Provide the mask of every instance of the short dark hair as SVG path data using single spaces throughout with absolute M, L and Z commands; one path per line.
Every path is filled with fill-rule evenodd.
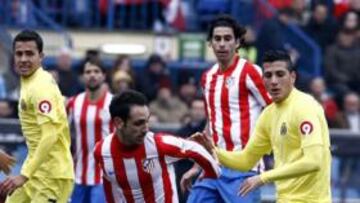
M 284 51 L 278 50 L 272 50 L 265 52 L 263 59 L 263 63 L 270 62 L 270 63 L 272 62 L 279 61 L 283 61 L 287 63 L 287 68 L 290 72 L 295 70 L 294 68 L 290 57 L 289 54 Z
M 15 43 L 21 41 L 19 42 L 35 41 L 36 45 L 40 54 L 41 53 L 43 52 L 43 40 L 40 35 L 36 32 L 32 30 L 24 30 L 22 31 L 16 35 L 13 41 L 13 50 L 15 47 Z
M 213 36 L 214 29 L 217 27 L 228 27 L 232 29 L 236 40 L 239 39 L 241 46 L 244 42 L 244 36 L 246 32 L 246 28 L 242 26 L 231 16 L 227 14 L 221 14 L 211 21 L 208 32 L 207 41 L 211 41 L 211 40 Z
M 100 68 L 100 69 L 104 74 L 106 73 L 106 69 L 102 63 L 101 62 L 101 61 L 93 59 L 87 59 L 89 60 L 84 60 L 79 70 L 80 73 L 83 74 L 85 70 L 85 65 L 88 63 L 92 65 L 94 65 Z
M 128 90 L 118 95 L 115 95 L 112 100 L 109 107 L 111 118 L 113 119 L 116 117 L 120 117 L 125 123 L 129 117 L 131 107 L 135 105 L 144 106 L 148 104 L 146 97 L 141 93 L 137 91 L 133 90 Z

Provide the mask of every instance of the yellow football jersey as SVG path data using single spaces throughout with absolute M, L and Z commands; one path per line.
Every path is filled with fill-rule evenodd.
M 331 201 L 330 177 L 331 159 L 329 133 L 327 124 L 322 107 L 317 101 L 310 96 L 295 89 L 293 89 L 288 98 L 280 103 L 273 103 L 264 110 L 262 117 L 258 120 L 257 127 L 257 136 L 270 136 L 267 138 L 272 144 L 272 149 L 274 154 L 275 164 L 274 169 L 285 166 L 299 159 L 302 155 L 302 148 L 318 145 L 322 146 L 321 156 L 323 160 L 319 170 L 317 172 L 309 173 L 305 175 L 292 178 L 275 181 L 277 192 L 277 198 L 278 202 L 301 202 L 305 200 L 308 202 L 326 203 Z M 261 175 L 266 179 L 266 172 Z
M 58 139 L 50 151 L 42 152 L 47 156 L 46 161 L 42 163 L 36 170 L 33 175 L 39 177 L 40 177 L 74 179 L 73 166 L 73 162 L 70 150 L 70 134 L 64 103 L 64 98 L 61 94 L 57 85 L 57 84 L 51 75 L 40 67 L 30 76 L 26 78 L 21 78 L 21 86 L 19 104 L 19 115 L 22 131 L 25 138 L 28 149 L 28 155 L 22 167 L 22 174 L 27 174 L 27 171 L 31 170 L 29 164 L 32 160 L 38 157 L 34 157 L 34 153 L 42 137 L 40 125 L 50 121 L 55 127 L 53 136 L 58 136 Z
M 244 171 L 248 170 L 264 155 L 273 151 L 275 162 L 274 169 L 262 173 L 260 177 L 265 183 L 270 182 L 275 182 L 277 194 L 277 202 L 292 203 L 302 202 L 313 203 L 331 203 L 330 173 L 331 159 L 329 133 L 323 110 L 319 103 L 309 95 L 301 92 L 294 88 L 286 99 L 279 103 L 273 103 L 264 109 L 257 122 L 253 134 L 244 150 L 240 152 L 230 152 L 219 149 L 215 149 L 220 162 L 226 166 L 235 169 Z

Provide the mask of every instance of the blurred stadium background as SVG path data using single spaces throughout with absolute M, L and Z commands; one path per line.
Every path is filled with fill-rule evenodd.
M 16 33 L 25 28 L 36 29 L 43 36 L 45 44 L 45 68 L 51 71 L 59 83 L 62 93 L 68 98 L 84 89 L 78 70 L 86 58 L 94 57 L 102 62 L 109 72 L 107 81 L 114 94 L 130 87 L 144 92 L 149 97 L 152 114 L 151 125 L 154 130 L 168 131 L 186 137 L 192 129 L 201 127 L 205 117 L 204 112 L 196 111 L 191 104 L 200 93 L 199 86 L 199 77 L 215 60 L 205 40 L 208 22 L 220 13 L 229 13 L 248 29 L 245 45 L 238 51 L 240 55 L 255 63 L 259 63 L 264 52 L 270 49 L 281 49 L 290 53 L 299 75 L 296 87 L 314 95 L 324 107 L 331 131 L 333 156 L 332 171 L 332 189 L 334 202 L 360 202 L 360 127 L 360 43 L 359 18 L 360 0 L 122 0 L 0 0 L 0 143 L 3 148 L 17 157 L 18 163 L 12 173 L 18 173 L 26 153 L 26 149 L 17 118 L 18 78 L 14 72 L 11 54 L 12 47 L 11 40 Z M 262 188 L 262 201 L 267 202 L 274 202 L 274 187 L 269 185 Z M 0 180 L 5 177 L 1 173 Z

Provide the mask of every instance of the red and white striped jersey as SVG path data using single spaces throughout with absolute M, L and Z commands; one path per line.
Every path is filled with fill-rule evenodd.
M 204 170 L 204 178 L 218 178 L 220 169 L 217 163 L 203 147 L 195 142 L 169 135 L 155 134 L 149 131 L 145 136 L 143 144 L 131 149 L 127 149 L 119 140 L 115 134 L 110 135 L 96 145 L 94 153 L 95 159 L 101 166 L 104 172 L 104 187 L 107 203 L 142 202 L 151 203 L 160 202 L 169 203 L 178 202 L 177 190 L 175 179 L 174 162 L 181 159 L 191 159 L 200 165 Z
M 261 69 L 257 66 L 237 57 L 234 61 L 223 73 L 217 63 L 202 75 L 201 84 L 203 91 L 210 132 L 216 145 L 221 148 L 231 151 L 236 150 L 241 150 L 247 143 L 256 121 L 264 107 L 271 102 L 270 96 L 267 92 L 263 83 Z
M 113 95 L 107 91 L 95 102 L 90 101 L 86 92 L 81 93 L 71 98 L 68 103 L 67 110 L 69 117 L 75 128 L 75 135 L 73 135 L 75 142 L 75 151 L 74 155 L 75 169 L 75 181 L 77 184 L 88 185 L 102 184 L 102 173 L 100 168 L 95 163 L 93 155 L 93 151 L 95 144 L 106 136 L 112 133 L 114 129 L 109 111 L 109 106 Z

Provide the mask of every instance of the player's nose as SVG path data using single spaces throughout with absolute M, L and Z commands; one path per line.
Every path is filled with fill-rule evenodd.
M 278 78 L 276 76 L 272 76 L 270 79 L 271 84 L 274 85 L 278 84 Z

